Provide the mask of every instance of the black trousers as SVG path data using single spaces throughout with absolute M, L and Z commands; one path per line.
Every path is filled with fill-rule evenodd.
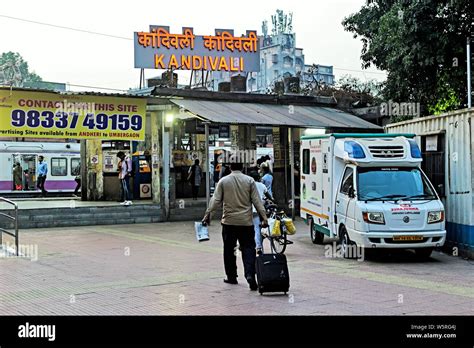
M 37 181 L 37 187 L 41 190 L 43 194 L 47 193 L 44 186 L 45 186 L 46 176 L 38 176 Z
M 195 200 L 198 196 L 200 186 L 193 185 L 192 188 L 192 196 Z
M 236 247 L 238 240 L 240 246 L 244 268 L 244 273 L 247 280 L 250 278 L 254 279 L 255 275 L 255 267 L 256 257 L 255 248 L 256 246 L 254 236 L 255 234 L 253 226 L 242 226 L 226 225 L 222 224 L 222 234 L 224 245 L 224 259 L 225 273 L 229 279 L 233 279 L 237 278 L 237 269 L 236 256 L 239 251 Z
M 81 180 L 80 178 L 76 178 L 75 180 L 76 184 L 76 187 L 74 193 L 75 194 L 77 195 L 79 191 L 79 190 L 81 187 Z

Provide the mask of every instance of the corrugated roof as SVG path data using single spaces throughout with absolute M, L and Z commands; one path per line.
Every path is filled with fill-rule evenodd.
M 285 105 L 276 105 L 257 103 L 242 103 L 222 101 L 194 100 L 186 99 L 171 99 L 173 103 L 196 115 L 215 123 L 240 124 L 269 125 L 277 125 L 297 127 L 345 128 L 372 129 L 381 129 L 381 127 L 368 122 L 358 117 L 336 109 L 317 106 Z

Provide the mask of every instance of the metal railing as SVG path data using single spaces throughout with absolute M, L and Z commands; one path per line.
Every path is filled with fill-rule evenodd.
M 15 238 L 15 242 L 16 256 L 19 256 L 19 243 L 18 222 L 18 207 L 17 203 L 14 202 L 9 200 L 2 197 L 0 197 L 0 202 L 4 202 L 9 204 L 13 206 L 14 208 L 14 216 L 1 212 L 0 211 L 0 216 L 4 217 L 14 222 L 14 233 L 0 227 L 0 245 L 3 245 L 3 238 L 2 240 L 3 233 L 5 233 Z

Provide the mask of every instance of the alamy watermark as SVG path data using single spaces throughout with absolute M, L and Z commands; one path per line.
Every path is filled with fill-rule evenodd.
M 345 245 L 346 250 L 345 251 L 342 245 L 335 242 L 325 245 L 324 250 L 325 250 L 324 254 L 326 258 L 343 258 L 356 259 L 359 261 L 365 261 L 365 248 L 358 246 L 355 244 Z
M 257 150 L 236 150 L 231 152 L 227 151 L 219 156 L 218 161 L 221 163 L 225 163 L 229 164 L 234 163 L 239 163 L 248 164 L 252 166 L 257 164 Z
M 91 102 L 80 102 L 70 101 L 66 99 L 62 101 L 55 103 L 56 109 L 56 113 L 62 113 L 71 114 L 75 113 L 80 114 L 82 113 L 95 114 L 97 108 L 95 103 Z
M 386 102 L 380 104 L 380 115 L 383 116 L 395 117 L 402 116 L 409 117 L 407 116 L 416 117 L 420 117 L 421 112 L 420 107 L 420 103 L 408 102 L 393 102 L 391 99 L 388 103 Z

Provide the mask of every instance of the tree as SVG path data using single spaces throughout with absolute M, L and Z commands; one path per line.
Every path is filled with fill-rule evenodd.
M 370 79 L 364 82 L 358 78 L 350 75 L 343 75 L 337 82 L 337 86 L 341 89 L 347 91 L 357 93 L 370 95 L 374 98 L 380 97 L 382 92 L 383 83 L 377 81 L 373 79 Z
M 354 38 L 360 37 L 363 44 L 361 55 L 363 68 L 374 66 L 389 73 L 383 92 L 385 99 L 403 102 L 419 102 L 429 112 L 442 112 L 462 107 L 467 98 L 466 77 L 466 39 L 470 34 L 472 23 L 472 7 L 471 0 L 441 0 L 437 1 L 419 0 L 369 0 L 358 12 L 345 18 L 342 23 L 346 31 L 354 33 Z
M 321 83 L 308 83 L 303 86 L 302 90 L 302 94 L 307 95 L 326 97 L 332 97 L 337 103 L 337 107 L 342 110 L 350 112 L 354 108 L 360 108 L 372 106 L 380 104 L 383 101 L 380 99 L 383 83 L 373 80 L 368 80 L 364 82 L 357 78 L 350 75 L 344 75 L 339 79 L 338 79 L 335 86 L 332 86 Z
M 0 83 L 8 84 L 12 84 L 19 87 L 23 86 L 24 83 L 28 83 L 41 82 L 42 78 L 35 73 L 29 71 L 29 67 L 27 62 L 23 59 L 19 53 L 11 52 L 6 52 L 1 54 L 0 59 Z

